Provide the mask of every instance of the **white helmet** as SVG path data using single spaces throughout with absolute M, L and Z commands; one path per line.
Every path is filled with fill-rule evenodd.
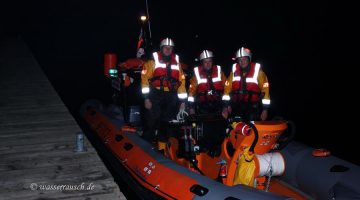
M 163 46 L 170 46 L 174 47 L 175 45 L 172 39 L 168 38 L 163 39 L 160 43 L 160 48 Z
M 209 58 L 213 58 L 213 52 L 208 50 L 203 50 L 201 54 L 200 55 L 200 60 L 206 59 Z
M 236 52 L 236 58 L 239 58 L 247 56 L 250 58 L 251 61 L 252 54 L 250 50 L 250 49 L 242 47 Z

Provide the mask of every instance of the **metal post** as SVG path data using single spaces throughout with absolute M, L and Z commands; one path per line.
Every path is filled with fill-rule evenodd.
M 76 140 L 74 152 L 79 153 L 86 152 L 87 150 L 85 146 L 85 136 L 83 132 L 77 132 L 76 135 Z

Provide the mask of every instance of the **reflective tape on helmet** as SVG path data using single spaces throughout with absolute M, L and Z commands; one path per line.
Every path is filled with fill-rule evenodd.
M 188 102 L 194 102 L 194 97 L 190 96 L 188 98 Z
M 269 83 L 267 82 L 263 84 L 263 88 L 269 87 Z
M 212 58 L 213 56 L 213 52 L 212 52 L 208 50 L 204 50 L 200 55 L 200 60 L 207 59 L 208 58 Z
M 178 96 L 178 98 L 182 99 L 186 99 L 188 97 L 187 93 L 179 93 Z
M 250 50 L 246 48 L 242 47 L 236 52 L 236 58 L 239 58 L 247 56 L 251 58 L 249 59 L 251 59 L 252 54 Z
M 175 46 L 175 45 L 172 39 L 168 38 L 163 39 L 160 43 L 160 47 L 165 46 Z
M 150 88 L 149 87 L 145 87 L 143 88 L 142 89 L 142 94 L 148 94 L 150 92 Z
M 262 104 L 265 105 L 270 105 L 270 99 L 262 99 Z

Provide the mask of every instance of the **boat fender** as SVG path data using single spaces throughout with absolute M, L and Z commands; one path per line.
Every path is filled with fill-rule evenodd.
M 330 151 L 329 151 L 325 149 L 321 148 L 319 149 L 315 149 L 312 151 L 312 155 L 315 157 L 326 157 L 331 155 Z

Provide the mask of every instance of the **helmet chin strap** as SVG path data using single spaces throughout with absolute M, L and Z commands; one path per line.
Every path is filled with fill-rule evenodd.
M 246 67 L 242 67 L 241 65 L 241 68 L 242 72 L 248 72 L 250 69 L 250 62 Z
M 206 72 L 213 71 L 211 69 L 213 68 L 211 67 L 208 68 L 204 67 L 203 68 Z
M 171 60 L 171 55 L 167 56 L 163 54 L 165 53 L 161 52 L 162 56 L 162 60 L 165 62 L 170 62 Z

